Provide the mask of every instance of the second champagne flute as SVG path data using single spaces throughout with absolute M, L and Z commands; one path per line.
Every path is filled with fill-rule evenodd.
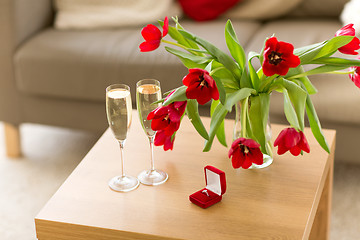
M 161 93 L 160 82 L 154 79 L 145 79 L 137 82 L 137 89 L 136 93 L 137 107 L 141 124 L 145 132 L 149 139 L 151 155 L 151 162 L 150 169 L 142 171 L 138 176 L 138 178 L 142 184 L 149 185 L 158 185 L 164 183 L 168 178 L 167 173 L 163 171 L 155 169 L 154 164 L 154 155 L 153 151 L 155 134 L 156 132 L 151 129 L 151 120 L 147 120 L 147 115 L 161 104 L 152 104 L 161 99 Z

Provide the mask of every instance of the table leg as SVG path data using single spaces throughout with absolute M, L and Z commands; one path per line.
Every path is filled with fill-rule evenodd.
M 326 179 L 324 185 L 323 191 L 320 199 L 318 207 L 310 234 L 309 239 L 312 240 L 328 240 L 330 233 L 331 209 L 332 196 L 333 180 L 334 155 L 335 147 L 333 147 L 331 153 L 329 157 L 329 168 Z

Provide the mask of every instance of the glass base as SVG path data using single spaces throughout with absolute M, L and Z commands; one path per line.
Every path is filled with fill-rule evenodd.
M 273 161 L 273 158 L 270 156 L 266 154 L 263 154 L 263 164 L 259 165 L 255 164 L 251 164 L 253 165 L 248 168 L 250 169 L 260 169 L 265 168 L 271 165 Z
M 135 189 L 139 186 L 139 181 L 137 178 L 130 176 L 116 176 L 110 180 L 108 184 L 111 189 L 118 192 L 127 192 L 131 191 Z
M 153 185 L 158 185 L 162 184 L 167 181 L 168 177 L 168 175 L 167 173 L 160 170 L 156 170 L 145 170 L 141 172 L 138 176 L 139 181 L 143 184 L 152 186 Z

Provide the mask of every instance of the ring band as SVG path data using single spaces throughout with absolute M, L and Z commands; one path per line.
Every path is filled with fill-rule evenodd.
M 209 198 L 209 194 L 207 190 L 203 190 L 202 193 L 207 195 Z

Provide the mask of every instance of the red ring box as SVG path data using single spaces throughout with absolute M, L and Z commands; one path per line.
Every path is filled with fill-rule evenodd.
M 226 183 L 225 172 L 222 171 L 212 166 L 207 165 L 204 169 L 205 173 L 206 187 L 190 195 L 189 198 L 191 202 L 205 209 L 209 207 L 222 200 L 222 196 L 226 191 Z

